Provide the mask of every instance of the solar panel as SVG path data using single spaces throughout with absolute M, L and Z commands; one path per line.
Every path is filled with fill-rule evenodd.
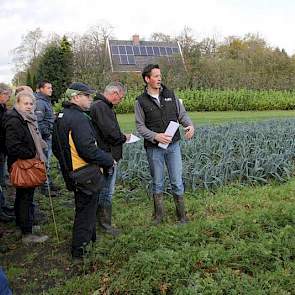
M 119 54 L 118 46 L 111 46 L 111 50 L 112 54 Z
M 140 55 L 145 56 L 147 55 L 146 46 L 140 46 Z
M 172 48 L 173 54 L 179 53 L 179 48 Z
M 120 55 L 120 64 L 126 64 L 124 65 L 128 64 L 128 62 L 127 55 Z
M 109 44 L 110 48 L 110 53 L 112 61 L 112 65 L 113 71 L 128 71 L 141 70 L 146 64 L 150 63 L 154 63 L 158 62 L 159 57 L 168 59 L 166 60 L 172 63 L 174 59 L 172 55 L 180 54 L 180 50 L 176 42 L 163 42 L 141 41 L 140 45 L 136 45 L 129 41 L 117 40 L 113 42 L 111 40 Z
M 166 47 L 167 56 L 168 55 L 172 55 L 172 48 L 170 47 Z
M 133 49 L 134 55 L 140 55 L 140 51 L 139 46 L 133 46 Z
M 154 54 L 153 47 L 149 46 L 146 47 L 147 53 L 148 56 L 153 56 Z
M 160 55 L 163 56 L 167 55 L 166 50 L 166 48 L 164 47 L 159 47 L 160 51 Z
M 119 53 L 122 54 L 126 54 L 126 50 L 125 46 L 121 45 L 119 45 Z
M 155 46 L 153 46 L 154 55 L 159 56 L 160 56 L 160 51 L 159 47 Z
M 127 55 L 128 63 L 128 64 L 133 65 L 137 64 L 135 63 L 135 59 L 134 55 Z
M 133 51 L 132 46 L 126 46 L 125 45 L 127 54 L 132 54 L 133 56 Z

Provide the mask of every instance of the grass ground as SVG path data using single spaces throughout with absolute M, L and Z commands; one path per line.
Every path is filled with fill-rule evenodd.
M 93 247 L 91 254 L 80 267 L 72 264 L 69 254 L 74 203 L 72 196 L 63 191 L 63 197 L 53 199 L 61 243 L 57 243 L 50 215 L 48 199 L 37 195 L 38 202 L 43 210 L 48 214 L 50 222 L 42 226 L 42 232 L 49 234 L 51 241 L 41 246 L 25 247 L 16 238 L 12 226 L 5 226 L 6 234 L 1 243 L 9 247 L 8 253 L 2 254 L 1 262 L 7 273 L 15 294 L 94 294 L 132 294 L 292 294 L 295 288 L 295 264 L 294 260 L 295 250 L 295 179 L 283 185 L 273 184 L 261 187 L 247 187 L 231 186 L 220 189 L 214 193 L 204 191 L 186 194 L 188 214 L 191 221 L 188 225 L 179 226 L 176 222 L 173 203 L 168 195 L 165 202 L 166 222 L 157 228 L 150 223 L 152 205 L 145 192 L 138 190 L 130 192 L 119 186 L 114 200 L 114 224 L 122 230 L 122 235 L 115 239 L 105 236 Z
M 282 118 L 286 118 L 295 117 L 295 111 L 245 111 L 243 112 L 233 111 L 231 112 L 190 112 L 189 114 L 191 118 L 196 125 L 201 124 L 206 124 L 227 122 L 236 121 L 254 121 L 268 119 Z M 117 115 L 120 125 L 125 132 L 135 132 L 135 127 L 134 114 L 119 114 Z
M 166 222 L 157 228 L 150 223 L 152 205 L 145 192 L 139 189 L 130 191 L 119 185 L 114 198 L 114 224 L 122 230 L 122 234 L 116 239 L 103 235 L 91 250 L 90 254 L 81 265 L 74 265 L 69 254 L 74 210 L 73 197 L 63 187 L 60 193 L 61 197 L 53 200 L 60 240 L 57 244 L 48 199 L 36 193 L 36 201 L 49 218 L 48 223 L 41 226 L 41 232 L 49 235 L 50 239 L 46 244 L 32 247 L 23 246 L 17 236 L 13 225 L 0 224 L 0 229 L 4 234 L 0 241 L 1 250 L 0 257 L 0 264 L 4 267 L 15 294 L 50 294 L 54 295 L 67 294 L 230 294 L 294 294 L 295 286 L 295 201 L 295 178 L 283 185 L 271 184 L 261 187 L 228 186 L 213 192 L 200 191 L 195 193 L 186 193 L 186 204 L 191 222 L 183 226 L 177 225 L 172 201 L 168 195 L 165 202 Z M 271 112 L 191 113 L 194 123 L 217 123 L 232 120 L 256 120 L 269 118 L 294 116 L 295 112 L 280 112 Z M 118 116 L 124 131 L 133 131 L 134 114 Z M 61 178 L 54 170 L 56 182 L 61 183 Z

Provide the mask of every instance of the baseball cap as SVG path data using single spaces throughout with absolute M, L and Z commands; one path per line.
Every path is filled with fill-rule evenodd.
M 93 95 L 96 91 L 96 90 L 92 88 L 88 85 L 80 82 L 75 82 L 71 84 L 66 91 L 65 95 L 69 98 L 79 94 L 81 93 L 90 94 L 88 95 Z

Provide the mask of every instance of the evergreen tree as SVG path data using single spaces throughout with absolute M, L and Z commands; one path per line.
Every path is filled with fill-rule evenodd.
M 57 100 L 61 98 L 72 79 L 73 73 L 73 55 L 70 43 L 65 36 L 64 36 L 60 42 L 51 44 L 45 49 L 44 53 L 41 57 L 37 70 L 37 80 L 41 80 L 45 79 L 51 82 L 53 86 L 53 99 Z
M 31 75 L 29 70 L 28 69 L 26 76 L 26 85 L 32 88 L 32 80 Z

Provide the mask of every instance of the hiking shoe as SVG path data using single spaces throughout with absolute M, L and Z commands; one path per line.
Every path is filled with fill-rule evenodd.
M 27 234 L 23 235 L 22 239 L 22 243 L 26 245 L 40 243 L 46 242 L 44 241 L 48 240 L 48 236 L 45 235 L 39 236 L 32 234 Z

